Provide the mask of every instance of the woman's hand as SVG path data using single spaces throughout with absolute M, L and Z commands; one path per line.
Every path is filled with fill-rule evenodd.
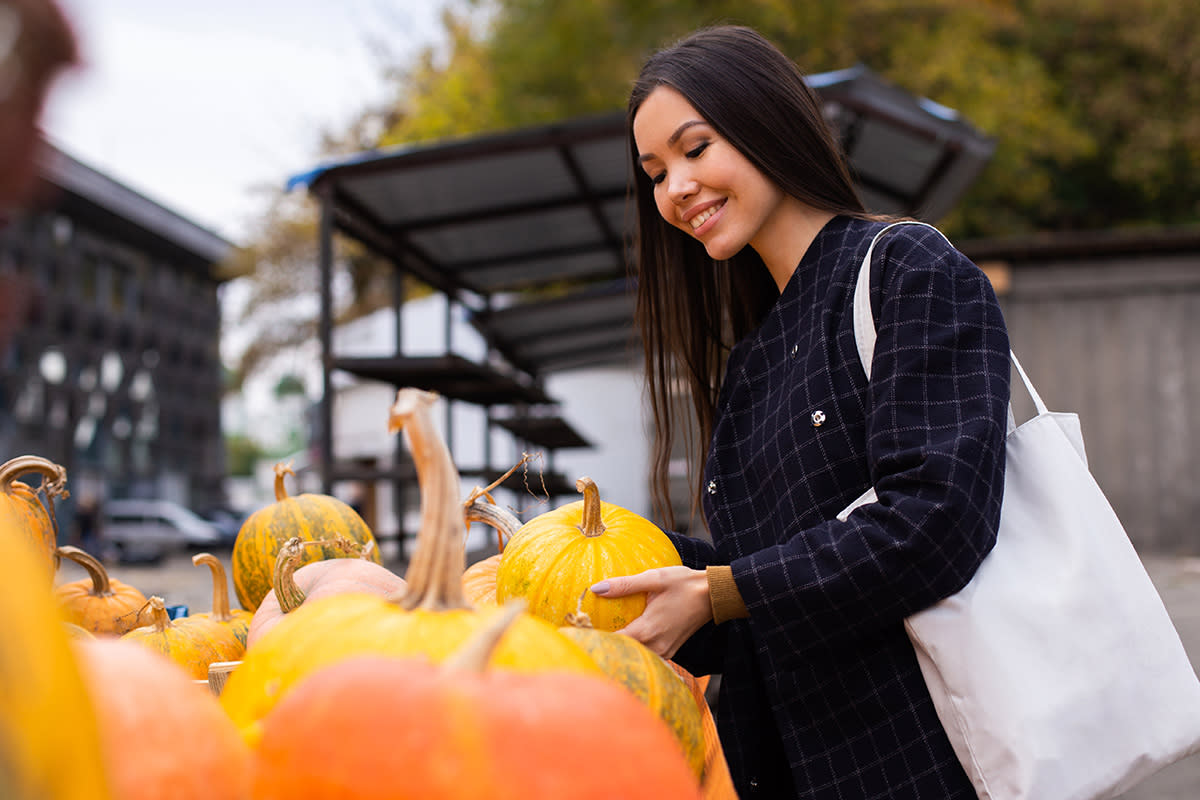
M 713 617 L 706 572 L 681 566 L 673 566 L 648 570 L 632 576 L 610 578 L 592 586 L 591 591 L 598 596 L 606 598 L 618 598 L 645 592 L 647 603 L 644 613 L 618 632 L 631 636 L 664 658 L 671 658 L 686 640 Z

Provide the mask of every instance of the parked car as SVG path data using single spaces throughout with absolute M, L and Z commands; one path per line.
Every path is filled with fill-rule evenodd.
M 106 501 L 102 508 L 102 523 L 100 532 L 102 547 L 113 552 L 118 559 L 124 561 L 145 560 L 154 561 L 189 547 L 202 548 L 221 544 L 221 534 L 217 527 L 182 505 L 163 499 L 115 499 Z
M 219 506 L 196 509 L 198 515 L 215 526 L 220 531 L 220 544 L 231 547 L 234 543 L 244 521 L 249 516 L 249 512 L 239 510 L 229 507 Z

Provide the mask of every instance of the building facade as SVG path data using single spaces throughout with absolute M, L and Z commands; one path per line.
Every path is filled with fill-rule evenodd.
M 0 339 L 0 457 L 37 454 L 65 466 L 73 496 L 116 497 L 162 497 L 198 508 L 223 501 L 226 468 L 220 418 L 221 372 L 217 265 L 231 252 L 230 243 L 56 149 L 49 148 L 41 169 L 48 195 L 35 209 L 12 216 L 0 230 L 0 282 L 10 322 L 8 336 Z

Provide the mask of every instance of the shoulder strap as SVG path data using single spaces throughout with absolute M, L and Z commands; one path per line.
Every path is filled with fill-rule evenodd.
M 870 302 L 870 265 L 874 247 L 884 233 L 898 226 L 905 225 L 921 225 L 937 231 L 937 228 L 927 223 L 910 220 L 905 220 L 892 223 L 881 229 L 873 239 L 861 265 L 853 295 L 853 323 L 857 349 L 866 377 L 870 380 L 873 352 L 877 336 L 875 323 Z

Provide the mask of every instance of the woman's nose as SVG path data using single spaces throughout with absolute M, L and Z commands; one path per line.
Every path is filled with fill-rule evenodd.
M 678 169 L 675 174 L 668 176 L 668 187 L 667 194 L 672 203 L 679 204 L 696 194 L 698 190 L 698 183 L 687 171 L 680 175 Z

